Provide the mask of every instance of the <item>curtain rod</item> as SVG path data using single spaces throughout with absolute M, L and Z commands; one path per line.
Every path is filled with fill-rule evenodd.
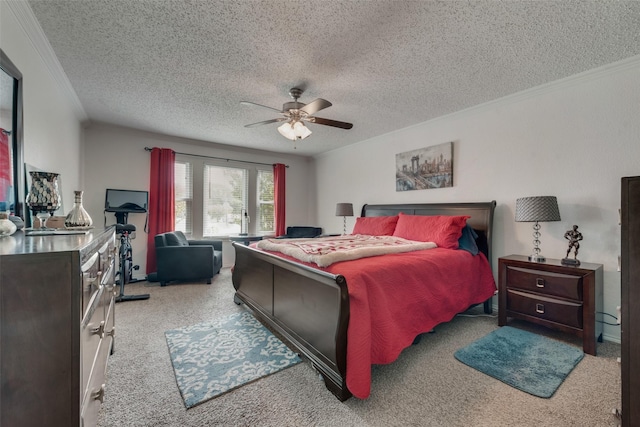
M 211 156 L 202 155 L 179 152 L 177 152 L 173 151 L 177 154 L 192 156 L 197 157 L 207 158 L 221 160 L 238 162 L 252 164 L 272 166 L 274 164 L 272 163 L 265 163 L 249 161 L 242 160 L 238 160 L 226 158 Z M 144 147 L 145 151 L 151 152 L 152 148 L 148 147 Z M 286 168 L 289 168 L 289 165 L 285 165 Z

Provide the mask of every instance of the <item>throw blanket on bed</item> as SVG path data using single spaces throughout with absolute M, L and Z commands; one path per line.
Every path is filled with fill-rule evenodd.
M 307 239 L 267 239 L 257 242 L 256 247 L 265 250 L 279 252 L 305 262 L 314 263 L 320 267 L 326 267 L 336 262 L 345 261 L 387 254 L 400 253 L 436 248 L 436 244 L 432 242 L 418 242 L 392 236 L 346 235 L 341 236 Z

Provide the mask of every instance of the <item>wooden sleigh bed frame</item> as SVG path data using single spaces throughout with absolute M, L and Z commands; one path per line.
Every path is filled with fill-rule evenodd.
M 345 277 L 318 270 L 239 243 L 234 242 L 236 257 L 232 278 L 236 291 L 234 299 L 237 304 L 244 303 L 265 326 L 284 341 L 312 365 L 324 379 L 326 387 L 342 402 L 352 396 L 346 385 L 347 330 L 349 322 L 349 297 Z M 479 203 L 396 204 L 363 206 L 361 216 L 393 216 L 401 212 L 410 215 L 469 215 L 468 224 L 478 232 L 477 247 L 485 254 L 491 266 L 491 243 L 493 218 L 496 201 Z M 485 313 L 492 313 L 491 298 L 484 303 Z

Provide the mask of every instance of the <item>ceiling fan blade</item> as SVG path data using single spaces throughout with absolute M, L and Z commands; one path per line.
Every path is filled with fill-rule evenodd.
M 255 127 L 267 124 L 284 121 L 288 119 L 286 118 L 275 118 L 277 119 L 272 119 L 264 121 L 254 123 L 245 125 L 244 127 L 248 128 Z
M 353 125 L 352 123 L 343 122 L 317 117 L 309 117 L 306 119 L 310 122 L 317 124 L 325 125 L 345 129 L 350 129 L 354 126 Z
M 318 98 L 302 107 L 300 110 L 308 114 L 308 115 L 312 115 L 317 112 L 323 109 L 330 107 L 332 103 L 328 101 L 321 98 Z
M 244 105 L 255 106 L 261 107 L 276 111 L 279 113 L 282 113 L 282 111 L 278 109 L 255 103 L 247 101 L 240 101 L 240 103 Z

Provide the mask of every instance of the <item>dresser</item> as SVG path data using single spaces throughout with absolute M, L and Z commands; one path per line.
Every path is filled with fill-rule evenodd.
M 620 213 L 621 227 L 621 359 L 622 427 L 635 427 L 640 426 L 640 284 L 640 177 L 626 177 L 621 179 L 621 209 Z
M 116 293 L 115 278 L 115 227 L 111 227 L 77 235 L 27 236 L 21 231 L 0 240 L 0 426 L 95 426 L 103 398 L 107 359 L 112 350 L 115 331 L 114 298 Z
M 582 263 L 578 266 L 566 266 L 556 259 L 548 259 L 544 262 L 530 262 L 527 256 L 512 255 L 499 258 L 499 326 L 506 325 L 509 317 L 528 321 L 578 336 L 582 339 L 584 352 L 596 356 L 596 341 L 602 341 L 602 323 L 596 321 L 596 313 L 602 312 L 603 296 L 603 268 L 601 264 Z

